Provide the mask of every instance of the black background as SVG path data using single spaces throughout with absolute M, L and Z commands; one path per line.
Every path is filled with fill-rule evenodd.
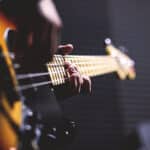
M 113 42 L 118 46 L 123 45 L 127 47 L 129 54 L 136 62 L 137 78 L 133 81 L 127 81 L 129 80 L 121 81 L 117 80 L 115 75 L 110 74 L 92 79 L 93 87 L 92 95 L 82 96 L 82 95 L 71 98 L 61 103 L 65 115 L 76 121 L 79 128 L 76 138 L 73 143 L 69 146 L 68 150 L 92 150 L 90 149 L 99 150 L 120 150 L 119 145 L 123 140 L 125 135 L 131 132 L 137 125 L 150 119 L 150 75 L 149 65 L 150 61 L 150 50 L 149 46 L 150 42 L 149 38 L 150 32 L 150 8 L 150 1 L 146 0 L 92 0 L 67 0 L 63 1 L 55 0 L 58 10 L 63 21 L 62 40 L 62 44 L 71 43 L 75 46 L 73 54 L 85 54 L 96 55 L 105 54 L 103 42 L 106 37 L 111 37 Z

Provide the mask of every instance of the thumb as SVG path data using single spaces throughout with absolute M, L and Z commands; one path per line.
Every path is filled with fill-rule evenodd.
M 73 45 L 71 44 L 68 44 L 64 45 L 59 45 L 58 48 L 58 52 L 63 55 L 65 55 L 70 54 L 73 50 Z

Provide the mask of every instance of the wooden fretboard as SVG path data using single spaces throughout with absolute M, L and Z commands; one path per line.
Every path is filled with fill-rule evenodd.
M 70 62 L 76 65 L 77 68 L 80 73 L 80 74 L 84 75 L 83 74 L 91 77 L 105 74 L 110 73 L 117 71 L 118 65 L 116 61 L 113 57 L 109 56 L 88 56 L 70 55 L 63 56 L 61 55 L 54 55 L 53 61 L 47 64 L 48 69 L 52 83 L 53 86 L 59 85 L 65 83 L 66 79 L 69 77 L 64 68 L 64 62 Z

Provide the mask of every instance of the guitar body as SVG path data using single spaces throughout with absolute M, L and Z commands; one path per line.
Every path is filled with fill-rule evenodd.
M 10 103 L 10 101 L 7 95 L 3 89 L 2 87 L 2 89 L 0 92 L 0 150 L 10 150 L 10 148 L 17 148 L 19 141 L 19 133 L 18 131 L 20 130 L 22 119 L 22 105 L 20 100 L 19 99 L 13 100 L 14 101 Z M 10 22 L 1 14 L 0 15 L 0 40 L 1 52 L 1 56 L 4 56 L 5 58 L 5 63 L 7 67 L 9 74 L 10 79 L 15 88 L 16 83 L 17 85 L 15 74 L 15 70 L 14 72 L 12 61 L 9 55 L 8 56 L 9 52 L 5 39 L 6 40 L 4 36 L 7 28 L 15 29 L 14 25 Z M 0 85 L 3 81 L 3 78 L 5 79 L 6 78 L 5 74 L 2 79 L 0 79 Z M 1 69 L 0 74 L 3 75 L 3 70 L 2 71 Z M 4 65 L 5 64 L 0 64 L 0 66 Z M 0 61 L 1 63 L 2 61 L 2 60 Z
M 0 136 L 1 134 L 0 139 L 0 150 L 9 150 L 10 148 L 14 148 L 18 147 L 19 140 L 18 136 L 19 137 L 18 133 L 14 130 L 11 124 L 8 120 L 6 116 L 1 112 L 0 113 Z M 8 100 L 5 96 L 2 96 L 1 101 L 1 102 L 3 105 L 5 110 L 7 111 L 11 118 L 14 123 L 18 125 L 18 131 L 21 124 L 21 113 L 22 115 L 21 108 L 21 102 L 18 102 L 20 101 L 14 103 L 13 107 L 9 105 Z
M 17 30 L 14 24 L 1 14 L 0 15 L 0 74 L 0 118 L 0 150 L 11 150 L 11 148 L 17 150 L 19 149 L 24 150 L 32 149 L 33 150 L 37 149 L 38 146 L 40 150 L 45 150 L 45 140 L 47 143 L 47 149 L 50 149 L 55 146 L 55 148 L 63 143 L 68 144 L 72 136 L 74 134 L 75 126 L 74 122 L 67 119 L 62 116 L 62 111 L 59 105 L 56 100 L 54 92 L 50 84 L 41 87 L 28 89 L 29 90 L 21 91 L 17 90 L 17 87 L 22 85 L 17 78 L 18 71 L 14 67 L 14 62 L 11 56 L 12 50 L 9 46 L 9 44 L 7 40 L 8 30 Z M 38 137 L 38 134 L 36 137 L 36 126 L 42 126 L 42 128 L 38 128 L 38 130 L 41 130 L 41 138 Z M 51 78 L 48 76 L 40 78 L 42 80 L 47 81 Z M 57 137 L 56 140 L 47 136 L 49 133 L 52 135 Z M 26 130 L 26 126 L 31 125 L 32 131 Z M 33 113 L 33 117 L 28 115 L 28 111 L 31 111 Z M 43 118 L 39 121 L 36 117 L 38 117 L 36 113 L 40 114 L 40 118 Z M 28 84 L 32 84 L 33 80 L 28 79 Z M 56 127 L 58 131 L 54 133 L 53 128 Z M 48 72 L 47 68 L 44 64 L 44 70 Z M 26 101 L 22 103 L 22 95 Z M 38 142 L 36 144 L 32 144 L 33 140 Z M 70 134 L 65 135 L 66 132 Z M 19 70 L 22 72 L 23 70 Z M 25 107 L 25 109 L 21 109 Z M 35 135 L 33 136 L 29 135 Z

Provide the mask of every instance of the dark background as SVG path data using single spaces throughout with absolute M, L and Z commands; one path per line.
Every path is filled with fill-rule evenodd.
M 75 48 L 73 54 L 92 54 L 96 55 L 105 54 L 104 46 L 103 42 L 106 37 L 111 37 L 113 42 L 118 46 L 123 45 L 127 47 L 129 54 L 136 62 L 137 78 L 133 81 L 127 81 L 129 80 L 121 81 L 117 80 L 115 75 L 110 74 L 92 79 L 93 87 L 92 95 L 82 96 L 82 95 L 71 98 L 61 103 L 65 115 L 76 121 L 79 129 L 76 137 L 73 143 L 69 146 L 68 150 L 92 150 L 90 149 L 99 150 L 120 150 L 120 145 L 126 135 L 133 131 L 133 129 L 141 123 L 146 122 L 150 119 L 150 72 L 149 68 L 150 58 L 150 47 L 149 49 L 150 42 L 149 38 L 150 34 L 150 1 L 146 0 L 72 0 L 55 0 L 59 12 L 62 18 L 64 25 L 62 33 L 62 43 L 72 43 Z

